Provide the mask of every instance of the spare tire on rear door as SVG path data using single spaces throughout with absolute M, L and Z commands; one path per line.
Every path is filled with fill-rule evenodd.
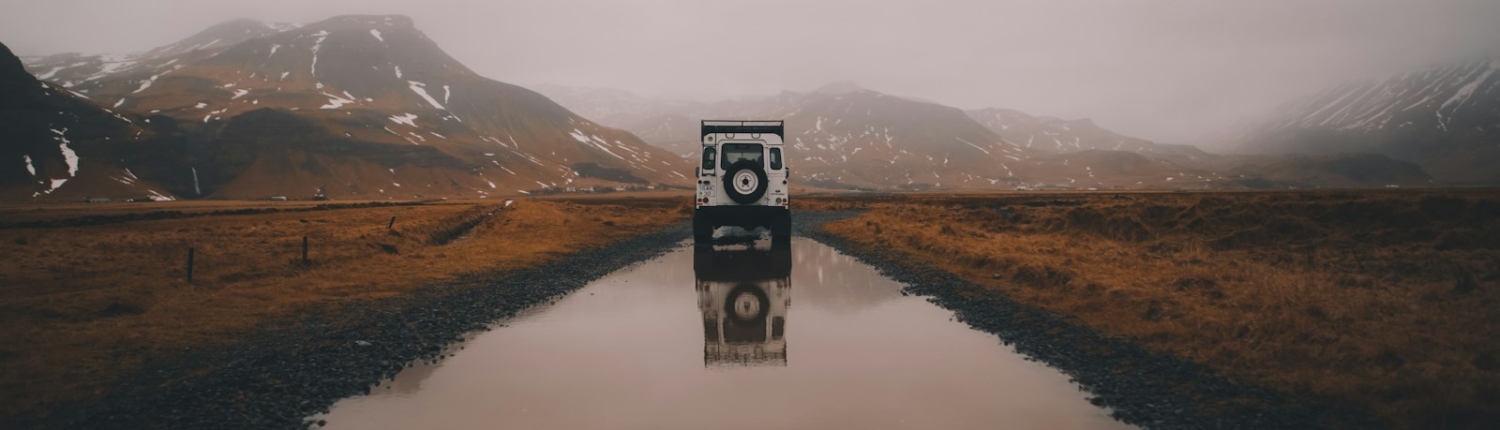
M 761 199 L 767 191 L 769 184 L 766 172 L 757 160 L 741 160 L 729 166 L 723 179 L 725 192 L 734 202 L 741 204 L 751 204 Z

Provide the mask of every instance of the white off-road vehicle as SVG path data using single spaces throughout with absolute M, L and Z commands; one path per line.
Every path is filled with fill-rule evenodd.
M 791 233 L 788 185 L 789 172 L 783 146 L 784 126 L 782 121 L 738 121 L 706 120 L 701 122 L 701 162 L 696 171 L 697 182 L 693 222 L 695 243 L 709 244 L 717 227 L 736 226 L 749 231 L 761 226 L 770 230 L 774 244 L 788 244 Z

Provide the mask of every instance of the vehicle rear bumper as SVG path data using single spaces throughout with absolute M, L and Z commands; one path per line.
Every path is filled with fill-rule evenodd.
M 788 213 L 789 209 L 785 207 L 777 206 L 743 205 L 723 205 L 719 206 L 704 206 L 696 208 L 694 218 L 701 217 L 715 226 L 737 226 L 745 228 L 762 227 L 771 228 L 774 220 Z

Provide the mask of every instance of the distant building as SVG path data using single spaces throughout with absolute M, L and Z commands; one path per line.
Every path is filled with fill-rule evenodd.
M 270 200 L 275 201 L 286 201 L 289 199 L 285 196 L 272 196 L 271 195 Z

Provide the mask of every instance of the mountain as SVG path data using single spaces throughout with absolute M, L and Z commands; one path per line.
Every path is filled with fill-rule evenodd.
M 1149 141 L 1118 134 L 1098 126 L 1088 119 L 1066 120 L 1048 117 L 1036 117 L 1017 110 L 994 108 L 965 111 L 969 116 L 979 123 L 1007 140 L 1025 148 L 1052 153 L 1062 153 L 1096 149 L 1138 152 L 1154 152 L 1159 151 L 1155 144 Z
M 619 90 L 544 88 L 574 109 L 597 113 L 624 122 L 620 127 L 661 148 L 694 160 L 699 149 L 699 119 L 783 119 L 787 125 L 787 142 L 795 152 L 789 157 L 794 177 L 803 184 L 834 189 L 903 190 L 940 189 L 1087 188 L 1203 188 L 1239 187 L 1226 172 L 1245 163 L 1245 158 L 1209 154 L 1187 145 L 1164 145 L 1113 133 L 1086 120 L 1072 121 L 1034 117 L 1017 111 L 990 109 L 967 112 L 920 99 L 894 96 L 870 90 L 849 82 L 838 82 L 806 92 L 783 92 L 777 95 L 710 102 L 655 101 Z M 1241 172 L 1249 179 L 1258 172 Z
M 852 81 L 845 80 L 827 84 L 811 91 L 813 93 L 831 95 L 838 95 L 852 93 L 865 90 L 867 89 Z
M 1248 163 L 1234 168 L 1230 173 L 1233 177 L 1232 184 L 1249 188 L 1313 188 L 1317 187 L 1346 188 L 1379 186 L 1388 187 L 1421 187 L 1434 185 L 1431 177 L 1416 164 L 1392 159 L 1381 154 L 1355 153 L 1350 154 L 1294 155 L 1266 158 L 1257 163 Z
M 1493 168 L 1500 159 L 1500 72 L 1500 58 L 1458 63 L 1426 70 L 1350 82 L 1283 106 L 1270 118 L 1247 128 L 1235 139 L 1241 149 L 1248 152 L 1326 154 L 1353 152 L 1371 152 L 1383 154 L 1395 159 L 1415 162 L 1439 180 L 1451 183 L 1500 184 L 1500 169 Z
M 543 84 L 531 86 L 532 88 L 581 115 L 612 127 L 624 128 L 650 118 L 674 114 L 679 115 L 702 110 L 707 103 L 692 101 L 648 98 L 624 90 L 604 88 L 578 88 L 556 85 Z
M 699 119 L 782 119 L 788 122 L 788 143 L 796 150 L 794 175 L 804 182 L 830 188 L 898 189 L 1046 187 L 1178 187 L 1188 178 L 1200 181 L 1216 177 L 1203 166 L 1223 170 L 1217 157 L 1185 145 L 1161 145 L 1112 133 L 1085 120 L 1069 121 L 1034 117 L 1015 111 L 992 109 L 967 112 L 921 99 L 895 96 L 867 89 L 850 82 L 837 82 L 804 93 L 787 91 L 774 96 L 692 104 L 681 102 L 655 104 L 640 97 L 630 101 L 656 114 L 620 126 L 654 145 L 694 158 L 699 147 L 698 124 Z M 590 90 L 573 90 L 569 99 L 597 109 L 596 101 L 612 99 L 623 92 L 606 92 L 590 96 Z M 1090 153 L 1069 157 L 1062 154 L 1094 149 Z M 1147 153 L 1149 163 L 1137 164 L 1143 157 L 1135 152 Z M 1049 147 L 1038 144 L 1037 139 L 1047 139 Z M 975 118 L 986 116 L 991 120 L 983 123 Z M 1067 138 L 1067 145 L 1052 143 Z
M 619 127 L 628 130 L 641 139 L 654 145 L 681 156 L 694 159 L 700 146 L 699 142 L 700 136 L 699 122 L 681 114 L 664 114 L 642 119 Z
M 67 84 L 103 104 L 142 113 L 165 136 L 153 150 L 121 158 L 135 170 L 188 197 L 257 198 L 273 195 L 361 198 L 472 197 L 598 186 L 686 185 L 691 166 L 685 159 L 646 144 L 631 134 L 595 123 L 530 90 L 482 77 L 442 51 L 405 16 L 342 16 L 303 26 L 284 26 L 234 20 L 179 42 L 132 57 L 129 64 Z
M 68 53 L 24 59 L 27 69 L 35 73 L 38 79 L 51 81 L 83 94 L 88 94 L 97 87 L 94 81 L 104 78 L 132 72 L 144 73 L 148 76 L 186 66 L 187 64 L 214 54 L 242 42 L 270 35 L 298 27 L 290 24 L 270 24 L 241 19 L 216 25 L 181 41 L 140 53 L 124 55 L 83 55 L 76 53 Z
M 1128 189 L 1143 188 L 1161 189 L 1166 188 L 1222 188 L 1228 186 L 1228 178 L 1216 171 L 1130 151 L 1087 149 L 1081 151 L 1056 154 L 1042 155 L 1035 158 L 1035 166 L 1027 170 L 1026 184 L 1044 188 L 1086 188 L 1109 189 L 1124 188 Z
M 143 119 L 136 115 L 111 111 L 73 92 L 38 80 L 24 69 L 20 60 L 4 44 L 0 44 L 0 196 L 22 199 L 80 199 L 93 196 L 151 197 L 158 199 L 171 199 L 170 195 L 115 163 L 110 149 L 153 137 L 155 133 L 140 126 Z
M 1235 189 L 1240 188 L 1429 186 L 1433 182 L 1418 165 L 1362 153 L 1337 153 L 1311 157 L 1211 154 L 1190 145 L 1162 144 L 1115 133 L 1086 119 L 1072 120 L 1033 116 L 1016 110 L 991 108 L 964 111 L 916 98 L 892 96 L 847 82 L 837 82 L 806 92 L 784 92 L 778 95 L 711 102 L 656 101 L 619 90 L 547 88 L 570 108 L 597 113 L 622 122 L 616 124 L 654 145 L 696 159 L 699 119 L 785 119 L 788 143 L 795 151 L 789 157 L 794 177 L 802 183 L 837 189 L 949 189 L 1076 188 Z
M 782 93 L 759 115 L 769 118 L 781 118 L 789 123 L 787 142 L 795 152 L 789 158 L 808 181 L 817 184 L 877 188 L 945 188 L 988 187 L 1012 176 L 1030 154 L 972 121 L 960 109 L 896 97 L 869 90 L 858 90 L 851 92 Z

